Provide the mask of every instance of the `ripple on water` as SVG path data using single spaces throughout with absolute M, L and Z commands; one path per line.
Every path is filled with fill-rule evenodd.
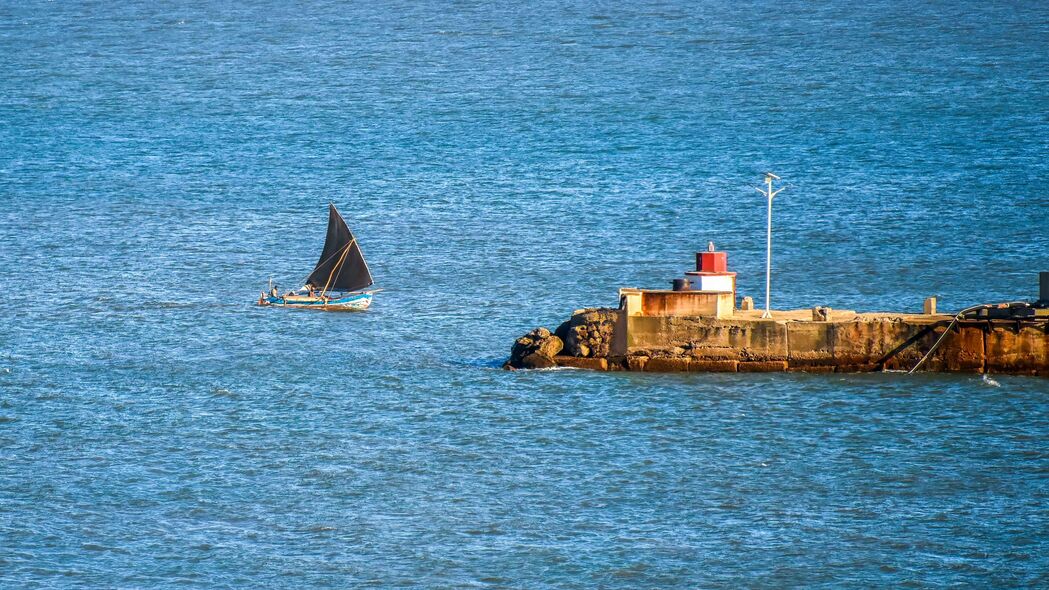
M 1049 569 L 1045 481 L 1049 473 L 1047 380 L 995 375 L 660 375 L 559 370 L 509 373 L 498 369 L 515 337 L 541 324 L 552 329 L 581 306 L 617 304 L 617 287 L 666 285 L 710 239 L 728 251 L 743 295 L 764 292 L 764 204 L 751 186 L 770 168 L 793 184 L 775 203 L 773 301 L 777 307 L 910 310 L 935 293 L 943 309 L 1033 295 L 1049 237 L 1038 224 L 1049 211 L 1034 179 L 1044 178 L 1046 21 L 1038 6 L 994 3 L 705 3 L 702 7 L 564 4 L 435 6 L 313 3 L 290 10 L 277 5 L 167 7 L 133 0 L 93 6 L 91 19 L 77 3 L 11 4 L 0 44 L 3 57 L 0 177 L 0 209 L 0 282 L 8 294 L 0 329 L 0 587 L 582 587 L 915 586 L 1038 587 Z M 347 215 L 383 291 L 362 314 L 291 313 L 252 305 L 269 278 L 295 287 L 317 258 L 329 199 Z M 753 35 L 756 13 L 774 20 L 774 46 Z

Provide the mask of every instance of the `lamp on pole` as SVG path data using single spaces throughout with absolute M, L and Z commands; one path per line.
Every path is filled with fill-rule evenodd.
M 773 180 L 781 180 L 781 178 L 770 172 L 765 172 L 765 181 L 767 189 L 756 188 L 757 191 L 765 196 L 767 200 L 767 250 L 766 283 L 765 309 L 761 317 L 765 319 L 771 318 L 770 305 L 771 256 L 772 203 L 774 197 L 786 187 L 773 190 Z

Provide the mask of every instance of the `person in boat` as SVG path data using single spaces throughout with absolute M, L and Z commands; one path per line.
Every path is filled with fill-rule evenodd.
M 278 287 L 277 285 L 274 285 L 271 290 L 271 291 L 270 295 L 275 298 L 279 296 L 279 292 Z
M 312 298 L 316 297 L 316 290 L 314 286 L 312 284 L 308 283 L 306 286 L 308 292 L 308 296 Z

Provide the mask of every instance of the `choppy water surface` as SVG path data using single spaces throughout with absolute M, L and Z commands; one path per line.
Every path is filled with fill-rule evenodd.
M 512 338 L 538 324 L 554 325 L 579 306 L 615 304 L 617 287 L 664 285 L 711 239 L 728 251 L 744 295 L 763 292 L 764 201 L 752 188 L 770 168 L 792 184 L 776 203 L 776 306 L 919 310 L 923 297 L 939 294 L 941 308 L 1036 295 L 1036 270 L 1048 270 L 1049 11 L 1040 3 L 534 3 L 526 4 L 131 3 L 5 3 L 0 13 L 0 286 L 8 296 L 0 312 L 0 587 L 330 587 L 659 588 L 767 586 L 1049 586 L 1049 380 L 958 376 L 653 375 L 499 371 Z M 250 304 L 271 275 L 286 287 L 306 276 L 320 249 L 328 199 L 344 210 L 384 291 L 367 314 L 323 314 L 257 309 Z

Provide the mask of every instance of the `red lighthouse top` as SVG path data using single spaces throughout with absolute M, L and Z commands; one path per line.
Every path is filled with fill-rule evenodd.
M 709 242 L 707 252 L 696 252 L 696 270 L 699 272 L 712 272 L 723 273 L 727 272 L 727 253 L 723 252 L 715 251 L 713 242 Z

